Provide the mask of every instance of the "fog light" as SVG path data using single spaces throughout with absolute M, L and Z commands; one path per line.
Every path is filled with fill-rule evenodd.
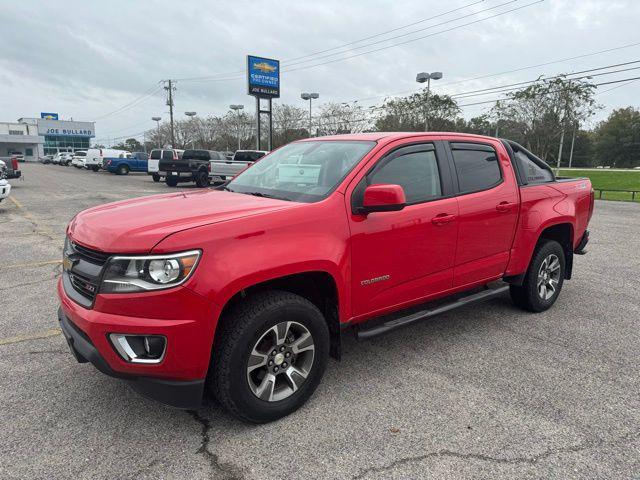
M 111 333 L 109 337 L 114 347 L 121 357 L 128 362 L 135 363 L 153 364 L 160 363 L 164 356 L 166 349 L 166 337 L 157 335 L 132 335 Z

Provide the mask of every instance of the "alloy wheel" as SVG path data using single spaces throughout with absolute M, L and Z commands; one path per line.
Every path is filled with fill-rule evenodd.
M 297 322 L 288 321 L 278 323 L 263 333 L 253 347 L 247 363 L 247 380 L 250 388 L 255 396 L 265 401 L 274 402 L 286 399 L 300 389 L 305 382 L 313 366 L 315 347 L 312 335 L 305 326 Z
M 554 254 L 549 254 L 542 262 L 538 273 L 537 284 L 537 290 L 541 299 L 545 301 L 551 299 L 556 292 L 560 281 L 561 269 L 561 265 L 558 256 Z

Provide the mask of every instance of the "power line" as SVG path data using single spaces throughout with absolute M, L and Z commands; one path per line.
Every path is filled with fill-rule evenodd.
M 115 114 L 123 112 L 139 104 L 146 99 L 150 97 L 159 91 L 160 91 L 161 87 L 160 85 L 156 85 L 144 93 L 140 96 L 113 111 L 101 116 L 95 118 L 94 121 L 100 120 Z

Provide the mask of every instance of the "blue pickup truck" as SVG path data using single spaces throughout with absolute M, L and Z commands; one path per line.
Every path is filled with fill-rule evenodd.
M 148 154 L 144 152 L 132 152 L 134 153 L 121 154 L 117 157 L 104 157 L 102 166 L 104 170 L 120 175 L 126 175 L 130 172 L 147 172 L 148 162 Z

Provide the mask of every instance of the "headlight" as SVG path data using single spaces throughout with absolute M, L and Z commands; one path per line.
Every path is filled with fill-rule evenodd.
M 201 254 L 199 250 L 195 250 L 176 254 L 147 256 L 113 256 L 109 261 L 102 280 L 100 293 L 127 293 L 148 291 L 174 287 L 185 282 L 194 271 Z

